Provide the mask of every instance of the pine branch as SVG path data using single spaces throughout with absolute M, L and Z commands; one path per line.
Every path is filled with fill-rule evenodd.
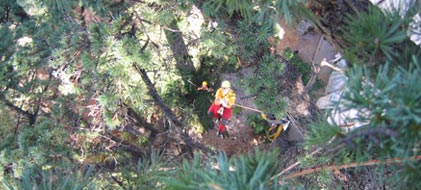
M 381 143 L 382 142 L 378 139 L 382 136 L 387 136 L 387 138 L 391 138 L 391 137 L 395 138 L 399 135 L 398 134 L 397 132 L 388 128 L 371 128 L 367 129 L 362 129 L 350 134 L 343 138 L 338 138 L 337 140 L 329 151 L 330 152 L 334 152 L 346 145 L 350 145 L 350 146 L 355 148 L 356 144 L 353 139 L 360 138 L 367 140 L 371 140 L 374 141 L 377 145 Z
M 43 100 L 43 96 L 47 91 L 50 85 L 50 83 L 52 79 L 52 70 L 50 69 L 49 73 L 48 80 L 47 84 L 42 89 L 42 91 L 39 97 L 36 102 L 37 102 L 35 108 L 33 115 L 33 121 L 29 124 L 34 125 L 39 114 L 42 100 Z
M 285 173 L 297 166 L 301 164 L 301 161 L 298 161 L 296 162 L 285 169 L 276 175 L 271 178 L 271 180 L 272 180 L 278 177 L 283 175 Z M 312 156 L 318 153 L 319 151 L 320 153 L 321 148 L 319 148 L 315 150 L 311 153 L 310 154 L 309 156 Z
M 116 177 L 112 176 L 111 175 L 111 180 L 112 178 L 114 182 L 115 181 L 119 186 L 125 190 L 127 190 L 127 189 L 122 181 L 118 180 Z
M 395 164 L 399 164 L 404 162 L 405 161 L 414 161 L 421 160 L 421 155 L 417 155 L 419 156 L 414 156 L 407 158 L 409 159 L 398 158 L 394 158 L 388 159 L 384 161 L 378 160 L 369 160 L 365 162 L 355 162 L 347 164 L 340 165 L 338 166 L 334 165 L 326 166 L 326 165 L 308 169 L 306 169 L 302 171 L 288 175 L 283 178 L 285 180 L 302 176 L 318 172 L 324 170 L 337 170 L 356 167 L 366 166 L 370 166 L 382 164 L 388 164 L 386 165 Z
M 336 142 L 334 147 L 338 147 L 342 144 L 346 145 L 347 144 L 353 144 L 352 140 L 358 137 L 363 137 L 367 139 L 375 139 L 375 136 L 382 134 L 385 135 L 392 137 L 396 137 L 397 133 L 395 131 L 385 128 L 387 129 L 381 128 L 372 128 L 365 130 L 359 131 L 355 133 L 344 138 L 338 139 L 338 141 Z M 299 161 L 297 161 L 273 177 L 272 178 L 273 180 L 276 176 L 277 177 L 281 176 L 290 170 L 296 167 L 302 163 Z M 310 174 L 321 170 L 322 169 L 326 169 L 326 166 L 321 166 L 321 167 L 310 169 L 305 170 L 298 173 L 304 172 L 308 172 L 311 170 Z M 327 168 L 332 168 L 328 170 L 340 169 L 344 169 L 342 168 L 335 168 L 338 167 L 342 167 L 340 166 L 327 166 Z M 312 156 L 319 152 L 320 152 L 321 148 L 319 148 L 309 154 Z M 334 152 L 338 150 L 338 148 L 332 148 L 334 149 L 329 149 L 328 152 Z M 329 142 L 330 145 L 332 141 L 337 138 L 332 138 Z M 293 176 L 299 174 L 297 173 L 288 175 L 289 176 Z M 309 173 L 305 173 L 301 175 L 305 175 Z M 347 166 L 351 164 L 347 164 L 346 166 Z M 357 163 L 352 163 L 355 164 L 359 164 Z M 366 164 L 364 163 L 359 163 L 362 164 Z M 421 156 L 417 156 L 420 157 L 421 160 Z M 352 167 L 356 167 L 358 166 L 354 166 Z M 372 161 L 367 161 L 370 162 Z M 299 176 L 294 176 L 297 177 Z
M 29 120 L 31 124 L 35 123 L 34 120 L 35 115 L 31 113 L 28 111 L 26 111 L 13 104 L 13 103 L 6 99 L 7 98 L 3 95 L 5 94 L 0 94 L 0 100 L 7 106 L 13 110 L 17 112 L 22 115 L 25 115 Z
M 152 44 L 155 48 L 159 48 L 159 45 L 152 41 L 146 29 L 146 28 L 143 23 L 152 24 L 152 22 L 145 20 L 139 16 L 140 15 L 136 12 L 138 11 L 134 11 L 135 15 L 136 15 L 137 21 L 138 22 L 141 24 L 142 29 L 144 33 L 147 37 L 148 38 L 146 43 L 142 49 L 141 51 L 145 51 L 144 50 L 149 42 L 153 43 Z
M 135 119 L 135 122 L 139 125 L 140 125 L 146 129 L 150 131 L 151 131 L 151 136 L 155 136 L 159 131 L 152 126 L 143 118 L 138 114 L 136 113 L 134 109 L 126 105 L 128 112 L 129 116 L 130 116 Z
M 143 69 L 139 68 L 139 66 L 134 63 L 133 62 L 133 66 L 138 72 L 140 74 L 148 89 L 149 93 L 153 99 L 156 104 L 160 107 L 166 117 L 167 117 L 178 127 L 182 128 L 184 126 L 183 125 L 177 118 L 163 101 L 156 91 L 155 87 L 154 86 L 151 81 L 147 75 L 146 71 Z
M 135 156 L 140 157 L 145 157 L 145 155 L 147 155 L 145 151 L 130 142 L 123 140 L 122 139 L 118 137 L 113 135 L 112 133 L 108 132 L 107 133 L 108 135 L 111 139 L 112 140 L 116 141 L 119 145 L 120 143 L 124 149 L 125 150 Z
M 282 176 L 283 174 L 287 173 L 287 172 L 295 167 L 296 167 L 301 164 L 301 161 L 299 161 L 295 162 L 296 163 L 290 165 L 290 166 L 283 170 L 279 173 L 270 179 L 272 180 L 276 177 Z M 318 148 L 309 154 L 308 156 L 313 157 L 313 156 L 321 151 L 323 147 L 320 147 Z M 333 137 L 328 141 L 328 145 L 332 143 L 336 138 L 337 137 Z M 291 116 L 290 118 L 292 118 Z

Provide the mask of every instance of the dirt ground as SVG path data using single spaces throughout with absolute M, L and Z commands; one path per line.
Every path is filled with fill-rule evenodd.
M 229 156 L 247 153 L 254 150 L 255 148 L 264 149 L 280 148 L 282 157 L 294 157 L 302 151 L 299 145 L 304 139 L 307 128 L 306 123 L 307 119 L 313 117 L 317 109 L 314 104 L 319 96 L 324 95 L 324 89 L 319 90 L 312 99 L 304 90 L 305 84 L 301 80 L 300 73 L 290 65 L 286 66 L 285 77 L 276 80 L 281 80 L 282 90 L 281 94 L 287 98 L 288 108 L 287 112 L 291 120 L 291 124 L 288 130 L 282 133 L 279 139 L 273 142 L 269 142 L 262 137 L 256 135 L 251 127 L 245 124 L 247 114 L 259 114 L 250 110 L 244 109 L 239 113 L 232 116 L 228 124 L 229 138 L 223 139 L 216 136 L 216 129 L 210 130 L 196 140 L 215 150 L 223 151 Z M 328 60 L 334 58 L 335 52 L 331 45 L 324 39 L 322 35 L 313 28 L 304 22 L 292 27 L 280 22 L 285 31 L 284 37 L 276 47 L 277 53 L 282 52 L 287 48 L 294 50 L 299 50 L 298 55 L 304 62 L 317 67 L 321 60 L 325 58 Z M 242 75 L 246 75 L 251 69 L 243 68 L 240 73 L 226 73 L 223 78 L 231 82 L 237 98 L 236 104 L 253 108 L 255 107 L 252 98 L 240 98 L 247 96 L 241 88 L 238 82 Z M 330 68 L 321 67 L 318 73 L 318 78 L 326 84 L 330 75 Z M 292 163 L 296 159 L 290 159 Z

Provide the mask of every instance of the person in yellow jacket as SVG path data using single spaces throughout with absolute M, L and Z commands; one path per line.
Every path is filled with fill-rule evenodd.
M 203 91 L 212 92 L 213 90 L 213 89 L 209 87 L 207 82 L 205 81 L 203 81 L 200 87 L 197 88 L 198 91 Z
M 208 115 L 209 115 L 214 118 L 219 120 L 218 125 L 218 130 L 217 135 L 228 136 L 228 134 L 226 130 L 226 125 L 232 113 L 232 107 L 235 103 L 236 97 L 235 93 L 231 88 L 231 83 L 226 80 L 222 82 L 221 87 L 216 91 L 215 98 L 214 102 L 211 105 L 208 110 Z

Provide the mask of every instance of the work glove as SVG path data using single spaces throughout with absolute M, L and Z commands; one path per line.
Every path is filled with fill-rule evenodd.
M 228 107 L 228 103 L 227 100 L 223 99 L 221 102 L 222 106 L 224 107 Z
M 263 113 L 261 113 L 261 117 L 265 120 L 267 120 L 267 118 L 265 114 Z

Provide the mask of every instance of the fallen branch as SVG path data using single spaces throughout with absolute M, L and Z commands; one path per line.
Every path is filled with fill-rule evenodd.
M 319 21 L 321 20 L 316 19 L 312 19 L 312 20 L 318 29 L 324 34 L 325 34 L 325 38 L 334 48 L 334 49 L 338 50 L 343 49 L 344 45 L 340 43 L 341 42 L 337 40 L 332 37 L 333 35 L 331 31 L 327 28 L 323 26 L 323 24 Z
M 272 180 L 276 177 L 278 177 L 282 175 L 295 167 L 301 164 L 301 161 L 298 161 L 296 162 L 285 169 L 270 179 Z M 322 149 L 320 148 L 317 149 L 311 153 L 310 152 L 310 156 L 312 156 L 317 153 Z
M 298 161 L 296 162 L 285 169 L 270 179 L 272 180 L 276 177 L 278 177 L 282 175 L 295 167 L 301 164 L 301 161 Z M 317 149 L 310 153 L 309 156 L 312 156 L 318 153 L 323 149 L 321 148 L 317 148 Z M 335 138 L 336 137 L 332 137 L 328 142 L 328 144 L 332 143 L 332 142 Z
M 283 180 L 285 180 L 298 177 L 309 174 L 315 173 L 324 170 L 337 170 L 349 168 L 365 166 L 371 166 L 381 164 L 392 164 L 396 163 L 399 164 L 405 161 L 412 161 L 421 160 L 421 154 L 417 156 L 410 157 L 407 159 L 397 158 L 393 158 L 385 160 L 386 161 L 376 160 L 371 160 L 364 162 L 361 163 L 357 162 L 335 166 L 337 165 L 324 166 L 320 166 L 315 168 L 307 169 L 304 170 L 299 172 L 288 175 L 283 178 Z
M 345 70 L 341 68 L 329 63 L 330 62 L 326 61 L 325 57 L 321 62 L 320 64 L 321 68 L 322 66 L 326 66 L 332 69 L 333 70 L 343 73 L 346 73 L 343 71 Z

